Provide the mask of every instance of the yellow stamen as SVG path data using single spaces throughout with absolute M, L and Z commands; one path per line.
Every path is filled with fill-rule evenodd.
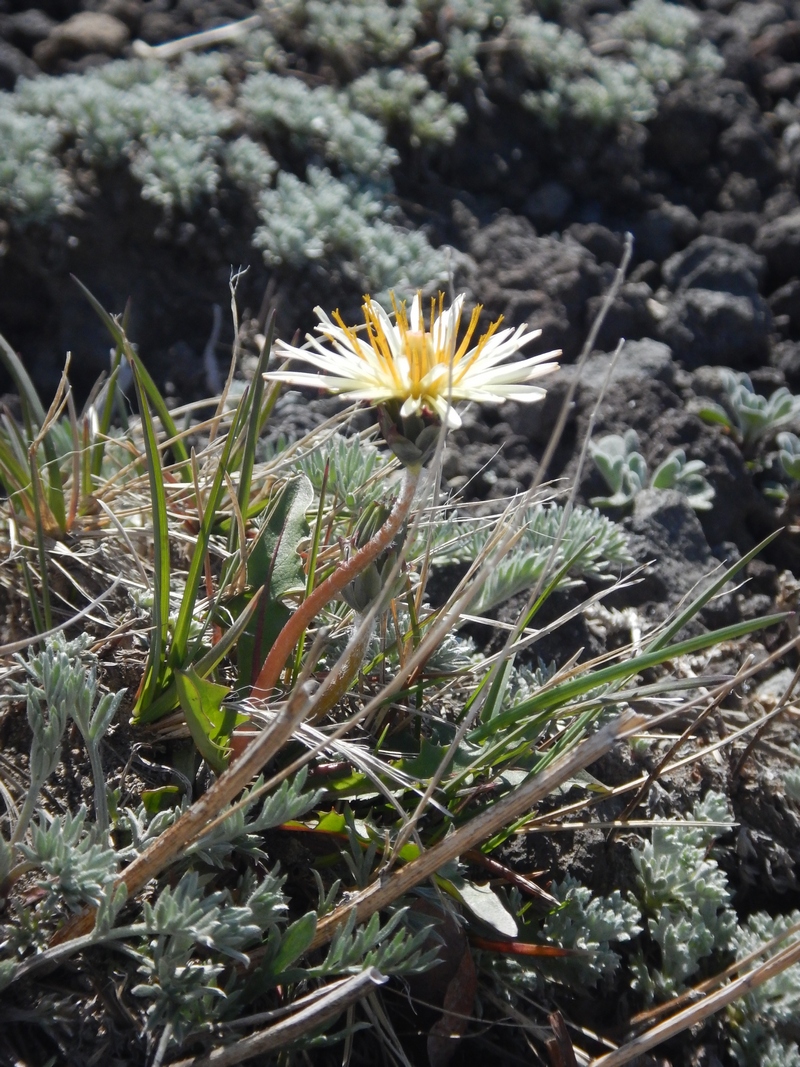
M 495 322 L 491 323 L 486 332 L 480 338 L 473 353 L 462 369 L 462 372 L 467 370 L 471 366 L 479 359 L 486 344 L 503 321 L 503 316 L 500 316 Z
M 458 362 L 468 350 L 471 339 L 477 327 L 480 314 L 482 310 L 482 305 L 476 305 L 472 312 L 469 325 L 462 341 L 453 358 L 454 362 Z

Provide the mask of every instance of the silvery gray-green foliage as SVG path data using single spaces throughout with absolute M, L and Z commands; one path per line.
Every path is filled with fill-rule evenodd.
M 557 673 L 558 665 L 553 659 L 549 664 L 540 659 L 536 668 L 532 669 L 528 667 L 523 663 L 515 663 L 510 672 L 509 681 L 504 694 L 502 704 L 502 710 L 507 710 L 527 700 L 538 691 Z
M 637 494 L 647 487 L 658 489 L 674 489 L 683 493 L 694 510 L 707 510 L 711 508 L 715 492 L 702 473 L 707 468 L 703 460 L 687 460 L 683 449 L 674 449 L 648 479 L 646 460 L 639 451 L 639 439 L 635 430 L 629 429 L 622 435 L 610 434 L 591 444 L 590 449 L 593 460 L 612 492 L 612 496 L 593 498 L 591 504 L 600 507 L 626 508 L 631 506 Z
M 731 1049 L 741 1067 L 800 1067 L 800 1051 L 796 1039 L 796 1024 L 800 1014 L 800 964 L 796 964 L 751 990 L 727 1009 Z M 774 918 L 764 913 L 753 914 L 740 929 L 736 941 L 736 958 L 744 958 L 772 939 L 782 935 L 800 921 L 800 910 Z M 780 945 L 780 949 L 787 947 L 800 936 L 796 931 Z
M 312 89 L 298 79 L 262 71 L 247 78 L 241 87 L 239 103 L 246 117 L 253 127 L 270 135 L 286 135 L 300 150 L 317 152 L 330 162 L 339 164 L 351 173 L 375 180 L 383 179 L 399 161 L 399 154 L 387 145 L 383 127 L 365 114 L 352 108 L 348 96 L 325 86 Z
M 563 518 L 563 508 L 556 505 L 534 505 L 510 520 L 523 530 L 520 540 L 504 558 L 496 563 L 471 610 L 477 612 L 485 611 L 519 592 L 536 584 L 548 564 Z M 584 576 L 605 580 L 632 563 L 623 529 L 593 509 L 577 507 L 570 512 L 558 549 L 549 565 L 548 574 L 554 575 L 568 560 L 572 561 L 568 574 L 561 579 L 558 587 L 568 587 Z M 431 535 L 431 561 L 435 565 L 470 562 L 477 558 L 495 532 L 495 521 L 485 518 L 476 519 L 458 516 L 447 521 L 437 522 L 431 531 L 423 530 L 423 536 Z
M 327 474 L 326 492 L 353 513 L 360 512 L 369 504 L 381 499 L 387 492 L 387 472 L 383 455 L 377 447 L 367 441 L 358 441 L 340 434 L 334 434 L 323 447 L 311 448 L 300 460 L 298 465 L 310 480 L 316 492 L 320 493 Z
M 436 144 L 451 145 L 455 139 L 458 127 L 467 121 L 466 111 L 460 104 L 450 103 L 443 94 L 431 90 L 428 80 L 423 74 L 402 69 L 374 68 L 352 83 L 348 90 L 349 99 L 356 109 L 379 120 L 386 129 L 398 124 L 406 125 L 410 131 L 410 141 L 413 147 Z
M 154 905 L 144 901 L 142 923 L 150 938 L 137 952 L 139 974 L 147 980 L 133 987 L 133 994 L 151 1002 L 147 1012 L 147 1029 L 154 1031 L 169 1023 L 178 1041 L 190 1030 L 218 1016 L 226 994 L 216 981 L 225 968 L 222 957 L 246 964 L 249 960 L 244 950 L 257 944 L 267 928 L 286 924 L 287 905 L 283 892 L 283 879 L 270 873 L 252 890 L 242 905 L 234 905 L 230 891 L 224 890 L 204 895 L 198 873 L 192 870 L 185 874 L 174 889 L 168 886 L 161 891 Z M 198 953 L 198 945 L 213 955 Z
M 630 505 L 635 497 L 647 485 L 647 472 L 646 461 L 639 451 L 639 439 L 635 430 L 629 428 L 623 435 L 609 434 L 590 444 L 590 453 L 601 474 L 612 492 L 612 496 L 592 499 L 592 505 L 607 507 L 625 507 Z
M 420 973 L 428 969 L 437 960 L 438 948 L 424 948 L 429 932 L 427 925 L 412 935 L 404 927 L 408 909 L 400 908 L 394 911 L 382 927 L 378 914 L 372 915 L 366 925 L 356 930 L 355 909 L 351 911 L 346 923 L 337 929 L 331 941 L 325 961 L 308 972 L 318 978 L 337 973 L 357 973 L 372 965 L 383 973 L 405 974 Z
M 274 266 L 283 263 L 298 267 L 307 261 L 319 260 L 328 255 L 353 253 L 359 241 L 360 232 L 381 216 L 384 209 L 376 195 L 368 190 L 358 191 L 353 185 L 338 180 L 326 169 L 309 166 L 305 182 L 284 170 L 278 174 L 275 188 L 262 192 L 258 211 L 263 224 L 255 232 L 254 244 L 263 250 L 265 260 Z
M 482 73 L 478 58 L 481 42 L 481 35 L 475 31 L 464 31 L 455 25 L 449 32 L 447 38 L 447 46 L 443 58 L 444 65 L 448 71 L 448 81 L 452 84 L 456 85 L 461 82 L 477 81 L 481 79 Z
M 624 899 L 617 889 L 609 896 L 592 896 L 592 892 L 568 875 L 562 882 L 553 884 L 550 888 L 551 893 L 562 902 L 562 906 L 546 916 L 541 928 L 541 936 L 553 944 L 563 948 L 578 949 L 585 955 L 560 960 L 548 970 L 547 963 L 539 963 L 538 968 L 578 988 L 596 986 L 600 980 L 613 976 L 620 964 L 620 955 L 611 948 L 611 943 L 630 942 L 641 930 L 639 905 Z
M 373 0 L 281 0 L 281 5 L 293 18 L 304 26 L 304 34 L 307 40 L 329 57 L 340 62 L 347 68 L 364 64 L 370 60 L 385 64 L 396 60 L 413 45 L 420 16 L 417 5 L 409 0 L 401 0 L 396 4 L 377 3 Z
M 27 715 L 32 734 L 30 762 L 30 786 L 11 841 L 20 841 L 24 835 L 38 799 L 41 788 L 54 771 L 60 757 L 61 741 L 68 719 L 73 718 L 86 744 L 95 781 L 95 803 L 98 828 L 103 835 L 108 829 L 108 818 L 105 782 L 100 755 L 100 744 L 118 709 L 124 693 L 103 695 L 95 708 L 97 681 L 97 660 L 86 651 L 88 640 L 83 636 L 70 643 L 59 633 L 47 641 L 43 650 L 30 655 L 27 661 L 20 657 L 16 657 L 28 676 L 23 689 L 27 699 Z
M 660 0 L 636 0 L 629 9 L 612 18 L 602 29 L 603 40 L 621 38 L 628 42 L 628 52 L 643 77 L 653 86 L 662 81 L 671 86 L 684 77 L 719 72 L 724 66 L 724 60 L 711 43 L 700 38 L 701 20 L 696 12 L 679 4 Z
M 696 12 L 678 4 L 659 0 L 634 0 L 629 9 L 614 17 L 608 22 L 606 35 L 610 37 L 621 37 L 630 41 L 647 40 L 664 48 L 685 50 L 691 47 L 700 28 L 700 19 Z
M 12 216 L 34 222 L 45 221 L 55 213 L 68 211 L 72 205 L 72 195 L 67 175 L 57 164 L 56 153 L 61 140 L 61 133 L 56 123 L 45 116 L 21 114 L 11 107 L 2 107 L 3 99 L 0 95 L 0 142 L 4 146 L 0 158 L 0 207 Z
M 500 30 L 510 18 L 522 14 L 525 5 L 519 0 L 417 0 L 417 5 L 422 12 L 439 16 L 445 11 L 449 21 L 459 29 L 483 32 L 489 29 Z
M 711 509 L 715 491 L 702 473 L 707 467 L 703 460 L 687 460 L 684 450 L 679 448 L 672 451 L 653 473 L 650 479 L 650 487 L 657 489 L 675 489 L 686 496 L 690 505 L 696 510 L 707 510 Z
M 776 439 L 779 449 L 779 459 L 786 476 L 795 481 L 800 481 L 800 439 L 794 433 L 783 432 L 778 434 Z
M 202 198 L 211 197 L 217 190 L 221 180 L 220 169 L 211 150 L 211 141 L 190 140 L 178 134 L 164 134 L 147 138 L 144 149 L 133 156 L 130 166 L 131 173 L 141 183 L 143 199 L 153 201 L 166 210 L 171 210 L 177 207 L 188 214 Z
M 601 127 L 629 120 L 645 121 L 656 113 L 658 91 L 688 76 L 720 70 L 724 62 L 715 48 L 700 39 L 700 17 L 674 4 L 655 0 L 636 0 L 629 10 L 617 16 L 602 28 L 597 40 L 622 39 L 625 43 L 621 58 L 595 54 L 579 34 L 542 19 L 537 14 L 527 14 L 510 19 L 508 27 L 512 42 L 525 62 L 530 76 L 546 83 L 544 88 L 527 92 L 523 97 L 524 104 L 554 127 L 567 114 Z
M 235 140 L 226 144 L 223 150 L 226 172 L 235 184 L 254 197 L 271 184 L 273 178 L 278 168 L 278 164 L 266 149 L 247 135 L 242 135 Z
M 254 236 L 254 244 L 263 250 L 266 261 L 274 265 L 285 263 L 295 267 L 323 258 L 340 259 L 346 274 L 364 282 L 376 299 L 386 301 L 390 289 L 405 292 L 446 280 L 450 271 L 450 257 L 447 250 L 433 250 L 424 233 L 391 224 L 391 213 L 375 192 L 337 179 L 326 169 L 308 167 L 306 183 L 286 171 L 279 172 L 275 189 L 266 190 L 260 198 L 259 215 L 262 221 Z
M 714 827 L 692 826 L 659 826 L 657 821 L 652 828 L 652 840 L 632 853 L 637 872 L 637 899 L 647 920 L 648 937 L 659 950 L 660 964 L 649 963 L 641 952 L 632 963 L 633 985 L 647 1001 L 666 998 L 680 991 L 697 972 L 703 960 L 715 952 L 727 952 L 736 942 L 736 916 L 730 905 L 731 898 L 726 876 L 707 851 L 718 831 Z M 693 805 L 692 820 L 727 823 L 731 818 L 726 797 L 710 790 L 703 800 Z
M 508 27 L 511 42 L 523 60 L 530 79 L 544 81 L 546 88 L 524 92 L 521 102 L 554 129 L 566 115 L 601 126 L 611 125 L 630 118 L 644 122 L 655 113 L 657 100 L 653 89 L 631 62 L 621 62 L 592 54 L 580 34 L 532 14 L 510 19 Z
M 621 964 L 621 958 L 611 945 L 627 943 L 641 932 L 639 909 L 635 903 L 626 901 L 617 890 L 610 896 L 595 896 L 570 875 L 562 881 L 550 886 L 551 893 L 563 903 L 541 920 L 527 920 L 520 932 L 521 939 L 553 944 L 559 947 L 579 950 L 576 956 L 559 958 L 512 956 L 503 956 L 492 953 L 481 955 L 481 968 L 496 977 L 507 996 L 513 998 L 518 991 L 531 993 L 554 980 L 580 991 L 595 987 L 604 980 L 612 978 Z M 523 899 L 515 887 L 509 894 L 512 913 L 522 916 Z
M 24 857 L 38 869 L 42 870 L 47 877 L 37 880 L 37 885 L 47 893 L 44 909 L 54 909 L 61 900 L 71 911 L 87 904 L 97 905 L 109 883 L 116 878 L 118 866 L 115 851 L 100 839 L 95 827 L 86 827 L 87 810 L 83 805 L 74 813 L 69 813 L 51 820 L 44 812 L 39 812 L 39 821 L 32 824 L 30 832 L 30 845 L 22 842 L 17 846 Z
M 143 195 L 170 211 L 178 207 L 190 212 L 203 197 L 213 196 L 222 181 L 221 152 L 223 140 L 236 118 L 233 112 L 209 99 L 227 62 L 226 57 L 216 52 L 210 56 L 187 56 L 173 70 L 153 60 L 118 61 L 87 73 L 60 77 L 41 76 L 20 82 L 16 93 L 0 93 L 0 128 L 5 128 L 9 149 L 0 172 L 0 199 L 16 209 L 21 221 L 42 221 L 55 212 L 68 210 L 74 200 L 72 178 L 60 157 L 73 148 L 84 166 L 107 168 L 125 162 L 142 185 Z
M 776 390 L 767 398 L 755 392 L 749 375 L 722 368 L 720 372 L 725 392 L 725 406 L 709 400 L 704 402 L 698 413 L 705 421 L 725 426 L 740 442 L 745 448 L 753 446 L 763 439 L 769 438 L 788 422 L 800 416 L 800 398 L 793 396 L 784 386 Z
M 215 866 L 223 867 L 233 851 L 245 852 L 264 859 L 262 834 L 266 831 L 291 820 L 300 818 L 318 803 L 323 791 L 303 792 L 307 776 L 307 768 L 303 767 L 290 779 L 284 780 L 279 787 L 266 796 L 258 814 L 252 815 L 252 810 L 258 799 L 256 793 L 263 783 L 262 775 L 244 792 L 235 811 L 210 832 L 188 847 L 185 854 L 189 856 L 196 856 Z

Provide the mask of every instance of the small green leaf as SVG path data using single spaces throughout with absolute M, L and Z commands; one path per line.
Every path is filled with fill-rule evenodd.
M 726 411 L 718 404 L 708 401 L 698 408 L 697 414 L 704 422 L 723 426 L 732 432 L 734 428 L 732 420 Z
M 321 814 L 318 823 L 314 829 L 318 832 L 333 833 L 346 833 L 347 827 L 347 822 L 344 815 L 332 810 L 330 812 Z
M 199 677 L 193 669 L 174 672 L 180 703 L 186 717 L 191 735 L 200 753 L 216 773 L 222 773 L 227 766 L 229 750 L 228 746 L 230 738 L 235 728 L 248 719 L 233 709 L 222 707 L 222 703 L 229 693 L 230 689 Z
M 457 900 L 476 918 L 504 937 L 516 938 L 518 934 L 518 928 L 515 920 L 489 885 L 477 885 L 458 875 L 453 875 L 446 879 L 439 877 L 437 881 L 443 889 Z
M 150 790 L 142 790 L 141 799 L 145 809 L 149 814 L 154 815 L 162 811 L 175 807 L 180 801 L 182 794 L 180 787 L 176 785 L 168 785 Z
M 277 600 L 293 589 L 304 589 L 305 578 L 300 557 L 297 551 L 299 543 L 308 536 L 309 530 L 306 513 L 313 501 L 313 489 L 310 481 L 304 474 L 287 484 L 270 510 L 248 555 L 247 566 L 248 583 L 255 588 L 269 583 L 270 599 Z
M 278 974 L 284 971 L 302 956 L 312 942 L 316 929 L 316 912 L 308 912 L 289 926 L 283 936 L 276 956 L 272 963 L 273 973 Z

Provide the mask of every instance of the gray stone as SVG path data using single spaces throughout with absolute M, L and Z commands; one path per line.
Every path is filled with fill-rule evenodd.
M 670 257 L 662 266 L 662 275 L 666 285 L 675 291 L 697 288 L 718 290 L 739 295 L 756 293 L 765 274 L 766 260 L 751 249 L 726 239 L 709 235 L 697 237 L 686 249 Z
M 129 31 L 123 22 L 109 14 L 85 11 L 78 13 L 55 27 L 47 38 L 36 45 L 33 55 L 35 60 L 43 69 L 47 69 L 61 59 L 77 57 L 90 54 L 119 55 L 129 41 Z
M 25 55 L 22 51 L 5 41 L 0 41 L 0 90 L 13 90 L 17 79 L 21 77 L 33 77 L 39 72 L 35 63 Z
M 758 295 L 735 295 L 729 292 L 702 288 L 690 288 L 679 292 L 669 306 L 667 313 L 660 326 L 660 338 L 672 348 L 674 355 L 692 369 L 704 364 L 720 364 L 737 369 L 746 369 L 767 359 L 769 348 L 769 336 L 772 326 L 772 317 L 766 302 Z
M 783 284 L 800 273 L 800 208 L 787 215 L 779 217 L 761 227 L 755 241 L 755 249 L 765 257 L 768 265 L 771 283 L 776 286 Z

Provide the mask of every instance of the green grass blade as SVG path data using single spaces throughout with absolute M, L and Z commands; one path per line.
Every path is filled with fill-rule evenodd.
M 41 578 L 41 590 L 44 630 L 49 632 L 53 627 L 52 610 L 47 565 L 48 557 L 43 519 L 46 505 L 41 494 L 41 484 L 38 470 L 34 468 L 34 461 L 31 460 L 31 489 L 34 511 L 35 538 Z
M 23 415 L 28 442 L 32 443 L 45 423 L 47 416 L 35 387 L 20 359 L 4 337 L 0 334 L 0 360 L 11 376 L 17 388 L 22 403 Z M 42 441 L 45 453 L 45 464 L 48 474 L 48 486 L 45 490 L 51 512 L 61 530 L 65 529 L 66 517 L 63 498 L 63 484 L 56 452 L 49 433 L 46 433 Z
M 734 624 L 669 646 L 646 652 L 625 661 L 582 674 L 578 677 L 548 687 L 468 734 L 470 743 L 479 743 L 495 733 L 512 726 L 522 717 L 544 711 L 553 712 L 568 702 L 584 695 L 594 689 L 617 682 L 674 658 L 703 650 L 721 642 L 734 640 L 783 621 L 788 617 L 788 613 L 780 613 Z
M 45 411 L 34 385 L 17 354 L 4 337 L 0 334 L 0 359 L 13 379 L 21 398 L 26 418 L 26 428 L 31 441 L 35 435 L 35 429 L 41 428 L 45 420 Z
M 92 451 L 91 470 L 93 478 L 99 478 L 102 470 L 102 466 L 105 453 L 105 438 L 108 434 L 110 428 L 117 396 L 117 385 L 122 367 L 122 361 L 124 353 L 123 344 L 117 341 L 111 364 L 111 372 L 106 387 L 103 407 L 98 423 L 98 440 Z M 125 308 L 120 328 L 122 335 L 126 338 L 130 311 L 130 301 Z
M 146 396 L 151 403 L 165 431 L 172 442 L 171 447 L 180 465 L 179 473 L 183 481 L 191 481 L 191 473 L 188 453 L 180 437 L 179 432 L 160 392 L 148 371 L 128 340 L 121 326 L 102 306 L 82 282 L 73 275 L 73 280 L 81 290 L 106 327 L 117 346 L 121 348 L 132 367 L 139 376 L 141 388 L 137 387 L 137 393 Z
M 47 632 L 48 628 L 42 615 L 40 609 L 38 596 L 37 596 L 28 560 L 23 556 L 21 560 L 21 567 L 28 598 L 34 632 L 38 634 Z
M 212 530 L 215 524 L 218 510 L 225 486 L 225 477 L 235 442 L 234 431 L 230 429 L 217 464 L 215 476 L 203 512 L 203 516 L 195 543 L 178 616 L 175 626 L 169 658 L 171 668 L 176 669 L 184 665 L 193 614 L 198 594 L 200 580 L 203 569 Z
M 167 503 L 157 438 L 143 383 L 140 378 L 137 364 L 133 364 L 134 381 L 139 402 L 149 481 L 154 535 L 154 595 L 150 649 L 144 679 L 133 711 L 134 717 L 139 717 L 141 710 L 148 705 L 159 685 L 167 640 L 169 617 L 170 556 Z
M 250 402 L 248 424 L 243 453 L 238 498 L 239 506 L 243 515 L 247 516 L 258 437 L 261 431 L 262 402 L 266 384 L 262 375 L 267 366 L 274 338 L 275 314 L 273 311 L 269 319 L 266 338 L 259 357 L 250 391 L 249 402 Z
M 0 437 L 0 479 L 7 495 L 15 510 L 19 511 L 17 496 L 28 500 L 28 508 L 21 507 L 31 517 L 33 513 L 32 493 L 29 467 L 21 462 L 17 451 L 12 444 Z
M 646 647 L 645 652 L 654 651 L 661 648 L 673 638 L 687 623 L 691 621 L 716 593 L 779 535 L 781 531 L 777 530 L 772 533 L 728 569 L 705 590 L 698 595 L 676 618 L 673 622 L 650 643 Z

